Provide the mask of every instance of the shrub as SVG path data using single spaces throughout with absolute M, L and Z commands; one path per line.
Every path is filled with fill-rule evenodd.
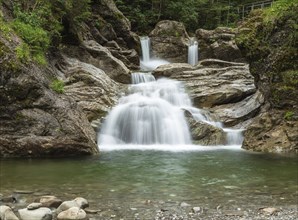
M 64 82 L 62 80 L 56 79 L 54 80 L 53 80 L 50 86 L 50 88 L 56 92 L 61 94 L 64 93 Z

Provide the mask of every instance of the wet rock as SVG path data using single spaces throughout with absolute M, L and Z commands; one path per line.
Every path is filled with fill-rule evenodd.
M 87 200 L 81 197 L 78 197 L 73 200 L 69 201 L 64 201 L 57 209 L 57 213 L 59 214 L 61 212 L 73 207 L 84 208 L 88 207 L 89 205 Z
M 26 209 L 28 208 L 18 210 L 19 215 L 22 220 L 52 220 L 52 211 L 48 208 L 42 207 L 37 209 L 31 210 Z
M 79 208 L 80 207 L 72 207 L 68 209 L 59 213 L 57 217 L 58 220 L 82 220 L 86 219 L 87 216 L 85 211 L 84 210 Z
M 192 139 L 194 144 L 203 145 L 207 146 L 210 145 L 222 145 L 226 143 L 226 135 L 224 131 L 220 128 L 205 122 L 195 120 L 192 114 L 186 111 L 185 113 L 186 119 L 188 123 Z
M 219 27 L 214 30 L 208 30 L 200 29 L 196 30 L 196 36 L 198 40 L 200 59 L 206 59 L 213 58 L 228 61 L 232 61 L 241 62 L 246 61 L 242 54 L 235 41 L 235 38 L 237 30 L 235 29 L 223 27 Z
M 1 207 L 0 205 L 0 219 L 3 220 L 19 220 L 19 218 L 17 217 L 9 206 L 2 205 Z
M 14 196 L 7 196 L 9 197 L 4 197 L 0 199 L 1 202 L 6 203 L 16 203 L 17 202 L 17 198 Z
M 58 208 L 61 204 L 62 202 L 63 201 L 54 196 L 42 196 L 39 200 L 39 201 L 42 205 L 43 207 L 54 208 Z
M 29 210 L 34 210 L 39 208 L 42 207 L 42 203 L 32 203 L 28 205 L 27 208 Z
M 187 63 L 187 54 L 189 39 L 188 35 L 183 24 L 179 22 L 175 21 L 168 20 L 164 20 L 157 23 L 154 30 L 149 34 L 151 40 L 153 55 L 154 56 L 165 59 L 171 62 L 182 63 Z

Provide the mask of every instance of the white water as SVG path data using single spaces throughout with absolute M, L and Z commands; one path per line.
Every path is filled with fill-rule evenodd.
M 192 41 L 191 39 L 190 44 L 188 48 L 188 63 L 193 66 L 197 65 L 198 61 L 198 42 L 193 40 Z
M 151 71 L 157 68 L 158 66 L 166 64 L 169 64 L 169 62 L 165 60 L 159 58 L 153 57 L 150 54 L 151 49 L 150 42 L 150 38 L 148 37 L 141 37 L 140 42 L 141 40 L 142 54 L 142 58 L 140 62 L 141 69 L 144 71 Z
M 132 73 L 132 84 L 129 88 L 129 94 L 120 99 L 118 105 L 114 107 L 107 117 L 102 127 L 98 140 L 102 150 L 141 149 L 180 151 L 192 151 L 218 149 L 239 149 L 242 142 L 242 129 L 235 130 L 223 128 L 222 123 L 213 121 L 207 111 L 193 107 L 190 99 L 181 82 L 164 78 L 156 80 L 152 74 L 147 72 Z M 209 147 L 192 145 L 190 133 L 184 114 L 185 109 L 191 113 L 195 120 L 204 122 L 223 129 L 227 135 L 227 144 L 225 147 L 221 146 L 216 146 Z M 143 61 L 143 65 L 148 67 L 151 61 L 150 54 L 150 40 L 145 37 L 142 41 Z M 149 57 L 149 60 L 145 60 Z

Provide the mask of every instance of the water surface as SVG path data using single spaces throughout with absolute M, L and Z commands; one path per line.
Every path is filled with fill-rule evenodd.
M 297 169 L 298 165 L 297 158 L 289 157 L 282 157 L 274 155 L 253 154 L 240 150 L 223 149 L 219 150 L 207 150 L 173 152 L 157 150 L 131 150 L 103 151 L 100 156 L 74 159 L 59 159 L 1 160 L 1 182 L 0 193 L 6 196 L 12 194 L 14 190 L 33 190 L 36 195 L 49 193 L 66 199 L 70 199 L 79 196 L 87 198 L 93 206 L 103 209 L 117 207 L 133 207 L 148 209 L 148 201 L 153 204 L 151 208 L 166 204 L 186 202 L 194 206 L 208 207 L 213 208 L 219 206 L 239 207 L 258 206 L 277 206 L 294 205 L 297 201 Z

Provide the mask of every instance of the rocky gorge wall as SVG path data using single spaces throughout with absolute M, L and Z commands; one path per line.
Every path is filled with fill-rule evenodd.
M 116 7 L 113 1 L 99 1 L 91 7 L 93 19 L 86 21 L 79 30 L 68 30 L 69 37 L 65 35 L 61 46 L 47 55 L 48 64 L 40 65 L 33 61 L 24 63 L 16 54 L 17 48 L 23 41 L 10 26 L 9 23 L 12 18 L 12 9 L 9 2 L 1 3 L 0 56 L 0 157 L 61 157 L 98 154 L 95 129 L 103 116 L 108 112 L 109 108 L 115 105 L 122 90 L 125 90 L 125 84 L 130 83 L 130 70 L 139 67 L 139 56 L 134 48 L 138 48 L 138 41 L 135 34 L 130 31 L 130 23 Z M 100 20 L 101 25 L 96 27 L 95 22 Z

